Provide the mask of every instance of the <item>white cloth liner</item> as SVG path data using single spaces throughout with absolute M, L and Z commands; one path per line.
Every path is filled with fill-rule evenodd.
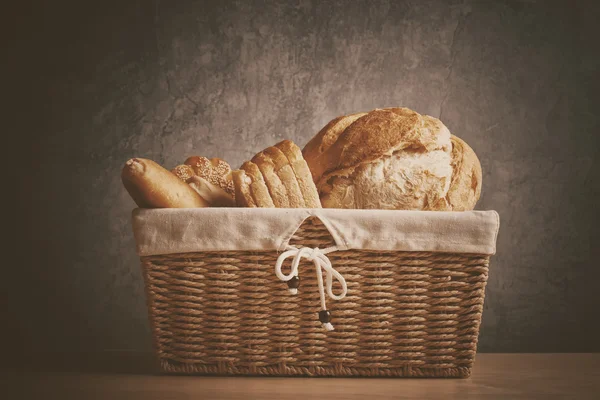
M 205 251 L 232 251 L 285 250 L 292 236 L 307 217 L 317 216 L 329 231 L 339 250 L 354 249 L 389 251 L 420 251 L 495 254 L 499 217 L 495 211 L 477 211 L 455 212 L 380 210 L 238 208 L 191 208 L 187 209 L 134 209 L 132 217 L 138 256 L 142 256 Z

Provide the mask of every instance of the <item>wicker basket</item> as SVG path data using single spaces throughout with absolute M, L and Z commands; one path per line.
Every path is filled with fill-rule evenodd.
M 140 257 L 146 284 L 150 320 L 157 354 L 163 371 L 167 373 L 233 375 L 419 377 L 468 377 L 473 366 L 488 274 L 489 254 L 393 251 L 344 250 L 328 254 L 335 269 L 347 279 L 347 296 L 342 300 L 329 303 L 336 330 L 325 331 L 318 320 L 319 296 L 315 273 L 303 273 L 299 294 L 293 296 L 272 271 L 279 254 L 275 251 L 211 251 L 145 256 Z M 334 245 L 330 232 L 317 218 L 308 218 L 290 239 L 290 245 L 323 248 Z M 302 261 L 299 269 L 312 270 L 311 261 Z

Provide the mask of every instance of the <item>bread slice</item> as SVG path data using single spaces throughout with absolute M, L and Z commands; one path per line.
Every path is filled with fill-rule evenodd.
M 339 117 L 332 120 L 308 142 L 302 151 L 303 156 L 309 166 L 322 163 L 319 160 L 323 153 L 329 149 L 337 140 L 341 133 L 345 131 L 347 127 L 353 123 L 358 119 L 366 115 L 368 113 L 358 113 Z M 313 176 L 313 180 L 316 181 L 320 176 Z
M 254 156 L 251 161 L 257 165 L 262 174 L 274 204 L 278 208 L 289 208 L 290 206 L 286 188 L 275 170 L 275 165 L 270 157 L 263 152 L 260 152 Z
M 300 149 L 296 144 L 289 140 L 285 140 L 275 145 L 287 158 L 297 181 L 304 201 L 305 207 L 310 208 L 321 208 L 319 196 L 310 171 Z
M 282 151 L 276 147 L 272 146 L 264 150 L 264 154 L 268 156 L 274 164 L 276 173 L 279 177 L 285 187 L 290 208 L 302 208 L 306 207 L 298 182 L 289 161 Z
M 274 208 L 275 206 L 273 201 L 270 195 L 262 174 L 258 167 L 252 161 L 246 161 L 240 168 L 245 171 L 247 177 L 251 178 L 250 188 L 250 192 L 257 207 Z
M 250 187 L 252 182 L 251 178 L 246 175 L 245 171 L 240 169 L 241 170 L 233 170 L 231 174 L 234 185 L 235 191 L 235 200 L 237 205 L 241 207 L 257 207 L 257 206 L 251 194 Z

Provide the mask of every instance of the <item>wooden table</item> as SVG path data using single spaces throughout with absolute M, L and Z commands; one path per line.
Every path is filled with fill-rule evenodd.
M 84 357 L 77 361 L 59 361 L 55 358 L 42 364 L 25 360 L 29 367 L 4 370 L 2 381 L 6 382 L 9 393 L 14 392 L 13 396 L 1 397 L 7 399 L 46 399 L 50 398 L 69 399 L 176 399 L 183 398 L 206 399 L 347 399 L 386 399 L 390 398 L 449 399 L 600 399 L 600 354 L 478 354 L 472 377 L 467 379 L 319 378 L 205 377 L 156 375 L 150 355 L 130 353 L 109 353 L 101 357 Z

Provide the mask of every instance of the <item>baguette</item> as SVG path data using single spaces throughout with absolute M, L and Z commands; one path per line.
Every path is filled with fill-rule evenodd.
M 168 170 L 151 160 L 139 158 L 132 158 L 126 162 L 121 174 L 122 182 L 132 198 L 140 208 L 188 208 L 207 207 L 208 203 L 193 189 Z

